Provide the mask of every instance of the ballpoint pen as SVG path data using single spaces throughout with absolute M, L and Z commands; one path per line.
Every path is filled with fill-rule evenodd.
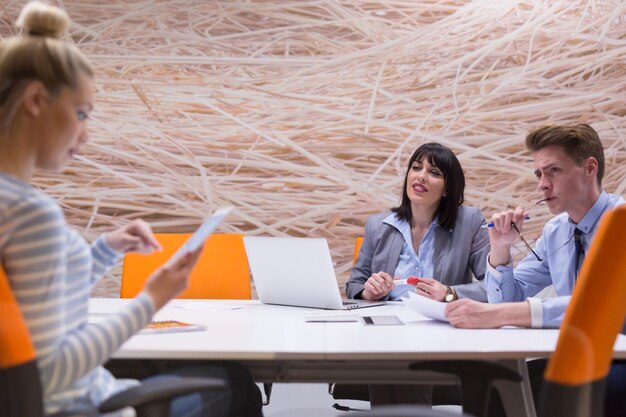
M 550 200 L 550 198 L 545 198 L 540 200 L 535 203 L 530 207 L 526 208 L 525 211 L 527 211 L 535 207 L 540 204 Z M 494 227 L 494 224 L 493 223 L 489 223 L 485 225 L 480 226 L 482 227 L 480 228 L 490 228 Z M 523 219 L 528 220 L 531 218 L 528 215 Z
M 524 244 L 531 252 L 536 258 L 539 262 L 542 262 L 543 260 L 534 250 L 526 240 L 514 222 L 510 222 L 512 227 L 518 235 L 521 240 Z M 486 225 L 482 225 L 481 228 L 486 228 L 495 226 L 491 223 Z M 529 218 L 527 215 L 525 218 L 527 221 Z
M 494 224 L 492 223 L 487 223 L 489 224 L 485 224 L 480 227 L 482 228 L 493 228 L 494 226 Z M 527 216 L 523 218 L 526 220 L 529 220 L 530 218 L 531 217 Z

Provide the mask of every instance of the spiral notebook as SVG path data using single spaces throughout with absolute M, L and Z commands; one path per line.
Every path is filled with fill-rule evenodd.
M 197 324 L 193 324 L 179 321 L 175 320 L 165 320 L 161 321 L 154 321 L 150 323 L 144 328 L 140 330 L 139 334 L 155 334 L 176 332 L 180 332 L 201 331 L 206 330 L 206 326 Z

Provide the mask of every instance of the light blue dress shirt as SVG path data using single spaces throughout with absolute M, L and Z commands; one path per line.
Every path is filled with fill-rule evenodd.
M 421 277 L 432 277 L 434 268 L 434 238 L 435 234 L 434 229 L 439 226 L 436 220 L 431 223 L 420 244 L 417 255 L 413 249 L 410 225 L 408 221 L 398 219 L 395 213 L 390 214 L 383 222 L 396 228 L 403 236 L 404 242 L 394 274 L 394 278 L 406 279 L 412 276 Z M 398 300 L 407 295 L 408 292 L 415 291 L 414 285 L 405 284 L 397 285 L 389 294 L 391 300 Z
M 544 227 L 542 235 L 538 240 L 534 249 L 544 261 L 540 262 L 530 253 L 514 270 L 510 265 L 492 268 L 488 261 L 485 282 L 489 303 L 522 301 L 529 300 L 531 311 L 531 327 L 555 328 L 560 326 L 575 283 L 575 246 L 573 234 L 576 227 L 582 231 L 583 250 L 586 254 L 600 219 L 605 212 L 625 202 L 623 197 L 602 192 L 598 199 L 577 225 L 571 221 L 566 213 L 559 214 L 548 222 Z M 554 286 L 556 297 L 544 299 L 531 298 L 550 285 Z

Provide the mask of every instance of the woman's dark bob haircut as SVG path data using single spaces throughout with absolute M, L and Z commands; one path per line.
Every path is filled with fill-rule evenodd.
M 410 158 L 404 180 L 402 200 L 400 205 L 391 209 L 399 219 L 410 222 L 412 216 L 411 205 L 407 192 L 407 175 L 412 166 L 415 161 L 421 161 L 425 159 L 432 165 L 437 167 L 442 172 L 445 183 L 445 191 L 435 215 L 440 226 L 446 230 L 450 230 L 454 227 L 458 214 L 458 207 L 463 204 L 464 200 L 465 177 L 459 161 L 453 152 L 445 146 L 437 143 L 425 143 L 419 147 Z

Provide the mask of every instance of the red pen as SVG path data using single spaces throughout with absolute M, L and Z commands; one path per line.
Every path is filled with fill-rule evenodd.
M 413 277 L 413 276 L 406 279 L 398 279 L 394 280 L 394 284 L 396 285 L 400 285 L 407 284 L 416 286 L 417 284 L 420 280 L 418 277 Z

